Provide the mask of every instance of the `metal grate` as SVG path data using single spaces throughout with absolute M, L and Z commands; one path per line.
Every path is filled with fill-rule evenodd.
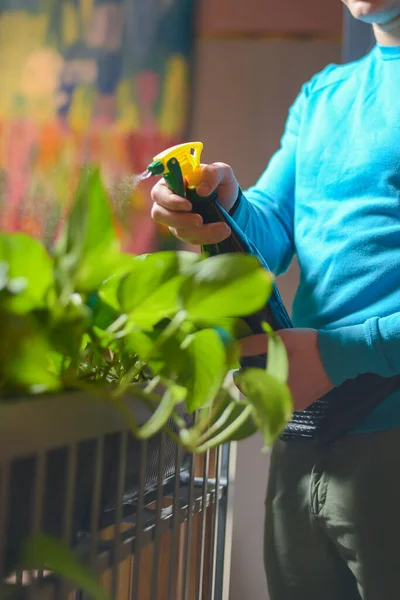
M 68 581 L 60 581 L 54 573 L 23 572 L 18 568 L 21 549 L 25 540 L 34 532 L 48 533 L 64 541 L 96 575 L 113 598 L 120 600 L 224 600 L 228 598 L 228 582 L 231 512 L 232 449 L 228 446 L 202 456 L 192 456 L 179 449 L 164 433 L 140 443 L 130 435 L 120 417 L 105 403 L 89 403 L 74 395 L 68 398 L 50 399 L 33 403 L 27 402 L 0 408 L 0 599 L 5 600 L 90 600 Z M 136 411 L 135 401 L 130 398 L 130 407 Z

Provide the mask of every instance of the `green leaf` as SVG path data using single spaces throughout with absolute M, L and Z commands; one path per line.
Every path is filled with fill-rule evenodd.
M 83 307 L 80 311 L 77 306 L 75 311 L 69 306 L 69 310 L 65 310 L 61 317 L 54 321 L 49 332 L 50 339 L 55 349 L 63 355 L 78 359 L 79 358 L 83 335 L 87 329 L 90 317 L 87 307 Z
M 57 274 L 61 288 L 68 286 L 77 291 L 89 293 L 97 289 L 103 281 L 112 275 L 118 263 L 120 255 L 119 242 L 114 226 L 112 210 L 98 169 L 85 168 L 82 172 L 72 208 L 62 233 L 55 249 L 57 260 Z
M 235 375 L 235 382 L 247 400 L 254 408 L 253 417 L 261 433 L 266 446 L 270 446 L 280 435 L 291 416 L 293 408 L 289 388 L 283 383 L 262 369 L 249 368 Z
M 263 326 L 264 331 L 268 334 L 269 339 L 268 340 L 267 367 L 267 371 L 281 382 L 286 383 L 288 379 L 289 371 L 289 363 L 285 345 L 282 340 L 272 329 L 268 324 L 264 323 Z
M 109 596 L 99 585 L 96 581 L 94 575 L 84 566 L 64 543 L 50 536 L 41 534 L 33 537 L 28 540 L 24 547 L 21 567 L 28 570 L 39 569 L 47 570 L 54 572 L 73 583 L 78 588 L 86 592 L 95 600 L 110 600 Z
M 50 355 L 52 348 L 46 332 L 34 318 L 31 314 L 25 315 L 11 314 L 0 311 L 0 379 L 7 390 L 37 394 L 57 390 L 60 386 L 60 380 L 53 370 Z
M 22 233 L 1 233 L 0 238 L 0 261 L 3 266 L 1 278 L 3 290 L 6 286 L 10 294 L 2 303 L 15 312 L 25 313 L 34 309 L 45 307 L 47 295 L 54 283 L 53 262 L 46 250 L 38 241 Z M 4 264 L 9 265 L 6 274 Z M 8 283 L 4 283 L 7 274 Z
M 243 254 L 227 254 L 208 258 L 194 265 L 191 277 L 186 280 L 181 288 L 180 296 L 183 308 L 187 311 L 189 319 L 209 322 L 214 319 L 245 316 L 253 313 L 264 307 L 272 290 L 272 282 L 271 275 L 263 268 L 255 257 Z
M 205 329 L 188 335 L 183 340 L 181 335 L 178 331 L 170 338 L 154 353 L 152 350 L 158 336 L 157 332 L 145 333 L 139 330 L 134 331 L 127 336 L 127 347 L 146 361 L 154 372 L 169 380 L 173 379 L 178 385 L 183 387 L 187 390 L 186 401 L 188 411 L 192 412 L 213 400 L 221 386 L 227 371 L 227 351 L 218 333 L 210 329 Z M 151 358 L 146 358 L 151 354 Z
M 139 355 L 142 360 L 145 360 L 150 353 L 153 347 L 154 343 L 154 339 L 149 335 L 138 329 L 136 329 L 129 333 L 126 338 L 126 344 L 128 349 L 132 352 Z
M 187 388 L 188 392 L 186 400 L 188 411 L 192 412 L 212 401 L 219 390 L 222 384 L 227 371 L 225 346 L 216 330 L 204 329 L 188 337 L 182 348 L 184 359 L 182 362 L 182 368 L 178 378 L 179 383 Z M 167 361 L 167 357 L 164 353 L 164 360 Z
M 198 256 L 193 253 L 183 252 L 166 251 L 136 257 L 129 274 L 122 280 L 118 290 L 118 299 L 123 312 L 128 313 L 132 321 L 142 327 L 151 327 L 161 320 L 174 314 L 179 309 L 179 291 L 189 267 L 199 260 Z
M 99 296 L 97 295 L 91 303 L 92 315 L 92 325 L 102 330 L 105 330 L 113 324 L 120 317 L 120 313 L 112 306 L 106 302 Z
M 229 413 L 229 417 L 225 422 L 223 426 L 216 430 L 214 435 L 218 435 L 220 433 L 238 419 L 243 412 L 248 406 L 248 402 L 234 400 L 226 393 L 222 402 L 219 410 L 213 420 L 213 424 L 217 422 L 228 408 L 228 407 L 232 409 Z M 228 441 L 240 441 L 249 438 L 257 432 L 258 428 L 251 414 L 247 419 L 230 437 Z
M 163 319 L 171 317 L 177 312 L 179 306 L 178 295 L 180 287 L 183 281 L 183 276 L 178 275 L 163 284 L 156 290 L 150 294 L 147 300 L 145 299 L 130 312 L 130 321 L 144 328 L 149 328 L 153 326 Z
M 123 277 L 125 275 L 130 272 L 133 267 L 136 256 L 122 253 L 121 254 L 113 271 L 113 275 L 104 281 L 99 287 L 98 294 L 104 302 L 116 310 L 120 310 L 120 306 L 117 295 L 118 288 Z
M 117 311 L 121 308 L 120 307 L 117 296 L 117 291 L 120 284 L 121 280 L 125 273 L 114 275 L 104 281 L 99 288 L 98 292 L 98 296 L 107 304 Z

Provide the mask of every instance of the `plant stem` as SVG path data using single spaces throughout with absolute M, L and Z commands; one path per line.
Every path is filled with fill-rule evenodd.
M 181 441 L 179 437 L 171 428 L 167 423 L 164 427 L 164 429 L 167 434 L 178 446 L 182 446 Z
M 149 382 L 146 387 L 145 390 L 147 394 L 152 392 L 160 383 L 161 381 L 161 377 L 157 375 L 150 381 Z
M 226 408 L 214 424 L 204 433 L 197 438 L 196 443 L 200 445 L 211 437 L 215 433 L 217 433 L 220 428 L 225 424 L 231 415 L 235 408 L 234 400 Z
M 215 400 L 214 404 L 208 410 L 204 409 L 197 420 L 196 424 L 191 431 L 191 435 L 193 438 L 200 437 L 206 432 L 206 430 L 218 413 L 219 410 L 224 399 L 224 394 L 219 394 Z
M 243 410 L 243 411 L 225 430 L 207 442 L 202 445 L 196 447 L 192 446 L 188 448 L 191 452 L 202 453 L 226 442 L 229 441 L 230 436 L 234 434 L 237 429 L 243 424 L 251 414 L 253 409 L 250 405 Z
M 158 432 L 161 428 L 165 426 L 176 403 L 176 399 L 171 391 L 167 390 L 153 414 L 143 426 L 139 428 L 137 434 L 140 439 L 146 439 Z
M 125 325 L 128 319 L 128 317 L 126 314 L 122 314 L 107 328 L 107 332 L 115 334 L 121 327 Z
M 180 430 L 185 429 L 187 424 L 180 414 L 179 414 L 174 411 L 171 415 L 176 425 Z
M 169 437 L 178 445 L 182 445 L 179 436 L 174 432 L 170 426 L 166 423 L 163 428 L 166 432 Z M 153 396 L 149 396 L 146 392 L 140 396 L 146 405 L 151 409 L 153 409 L 155 405 L 159 405 L 158 401 L 156 402 Z M 178 414 L 172 411 L 170 416 L 176 423 L 178 417 L 183 423 L 183 428 L 187 424 L 182 420 Z M 182 429 L 182 427 L 179 428 Z
M 138 398 L 144 401 L 147 405 L 152 404 L 152 409 L 154 406 L 158 407 L 160 403 L 160 398 L 157 394 L 150 393 L 138 387 L 132 387 L 132 394 Z M 127 388 L 128 392 L 129 388 Z

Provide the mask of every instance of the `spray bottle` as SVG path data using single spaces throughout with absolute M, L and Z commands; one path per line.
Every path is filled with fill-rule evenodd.
M 216 190 L 206 197 L 199 196 L 195 190 L 200 182 L 202 169 L 200 161 L 203 144 L 199 141 L 175 146 L 163 152 L 154 158 L 147 171 L 154 175 L 163 175 L 169 189 L 179 196 L 187 198 L 192 203 L 192 211 L 202 216 L 204 224 L 221 221 L 226 221 L 226 216 L 218 201 Z M 219 243 L 203 247 L 204 251 L 211 255 L 232 252 L 244 252 L 248 251 L 232 229 L 231 237 Z
M 202 216 L 204 223 L 223 221 L 229 225 L 231 233 L 228 238 L 216 244 L 202 246 L 203 251 L 209 255 L 237 252 L 248 253 L 256 256 L 264 267 L 268 269 L 264 259 L 228 213 L 219 204 L 216 190 L 206 197 L 198 196 L 196 189 L 200 182 L 202 169 L 200 160 L 203 147 L 202 142 L 195 142 L 178 145 L 168 149 L 155 157 L 147 170 L 147 176 L 162 175 L 169 189 L 179 196 L 187 198 L 192 203 L 192 211 Z M 291 320 L 284 306 L 277 289 L 274 284 L 273 292 L 266 307 L 255 314 L 247 316 L 245 320 L 253 333 L 264 333 L 262 322 L 267 322 L 273 330 L 277 330 L 292 327 Z M 264 367 L 266 359 L 265 355 L 261 357 L 250 357 L 242 360 L 242 366 L 255 366 Z

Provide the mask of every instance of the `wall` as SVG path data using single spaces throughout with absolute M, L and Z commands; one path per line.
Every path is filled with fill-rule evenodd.
M 200 35 L 207 35 L 224 32 L 228 34 L 240 32 L 250 33 L 261 32 L 280 32 L 284 31 L 301 32 L 313 32 L 317 31 L 332 32 L 337 32 L 341 26 L 342 12 L 339 0 L 280 0 L 233 0 L 201 0 L 200 5 L 198 26 Z
M 191 136 L 205 143 L 204 160 L 208 162 L 220 160 L 232 165 L 242 186 L 246 187 L 255 181 L 278 146 L 289 107 L 305 80 L 329 63 L 340 61 L 340 21 L 339 0 L 323 1 L 325 14 L 318 12 L 319 18 L 308 18 L 309 30 L 322 31 L 330 24 L 332 29 L 327 36 L 295 36 L 292 32 L 302 33 L 306 32 L 306 20 L 299 22 L 284 16 L 282 10 L 276 10 L 274 19 L 270 19 L 272 9 L 266 0 L 230 1 L 232 12 L 228 11 L 228 0 L 204 0 L 200 24 L 195 67 L 194 96 L 195 100 Z M 261 454 L 261 439 L 256 437 L 239 445 L 238 455 L 230 600 L 268 600 L 262 561 L 264 502 L 269 460 L 268 455 Z M 295 264 L 287 274 L 277 281 L 285 303 L 290 307 L 298 279 L 298 272 Z M 323 3 L 316 1 L 280 0 L 292 16 L 296 13 L 298 5 L 314 8 Z M 241 7 L 250 5 L 258 8 L 257 17 L 242 21 L 246 14 Z M 218 12 L 217 26 L 209 20 L 206 8 Z M 251 27 L 255 31 L 258 26 L 259 36 L 246 35 Z M 280 40 L 277 32 L 282 31 L 285 24 L 285 34 Z M 262 28 L 276 34 L 262 34 Z

